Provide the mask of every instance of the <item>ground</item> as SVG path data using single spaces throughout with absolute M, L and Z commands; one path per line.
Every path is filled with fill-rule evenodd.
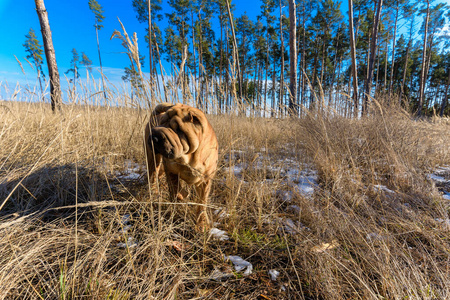
M 209 116 L 220 142 L 219 169 L 214 181 L 209 210 L 215 228 L 205 233 L 195 232 L 192 211 L 193 190 L 186 202 L 174 202 L 169 199 L 164 179 L 156 186 L 148 187 L 142 143 L 142 131 L 146 116 L 146 112 L 122 108 L 66 107 L 62 116 L 49 112 L 47 107 L 30 104 L 4 103 L 0 118 L 0 269 L 0 297 L 11 299 L 83 298 L 88 299 L 355 299 L 445 299 L 450 297 L 449 249 L 450 211 L 450 121 L 443 119 L 415 120 L 412 116 L 387 109 L 358 120 L 350 120 L 330 114 L 317 113 L 300 119 L 277 119 L 247 118 L 231 115 Z

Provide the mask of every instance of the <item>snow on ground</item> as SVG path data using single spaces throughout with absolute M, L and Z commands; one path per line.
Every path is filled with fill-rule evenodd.
M 434 170 L 433 173 L 427 175 L 428 179 L 429 179 L 435 184 L 438 189 L 442 194 L 442 197 L 446 200 L 450 200 L 450 166 L 442 166 L 444 167 L 439 167 Z
M 210 232 L 210 236 L 221 241 L 229 240 L 229 238 L 226 231 L 221 230 L 217 228 L 211 228 Z
M 251 263 L 245 260 L 238 256 L 234 256 L 232 255 L 228 256 L 224 255 L 224 260 L 226 261 L 228 260 L 232 262 L 235 268 L 236 272 L 239 272 L 245 269 L 244 273 L 242 274 L 245 276 L 252 274 L 252 271 L 253 267 Z
M 448 192 L 444 192 L 443 197 L 444 199 L 449 200 L 450 200 L 450 193 Z
M 436 173 L 431 173 L 433 174 L 428 174 L 428 176 L 427 177 L 436 183 L 445 183 L 449 181 L 445 179 L 445 177 L 437 175 Z
M 117 171 L 115 172 L 115 176 L 120 180 L 138 180 L 142 175 L 146 173 L 146 169 L 145 165 L 136 163 L 130 160 L 125 160 L 124 165 L 124 170 L 121 172 Z
M 271 277 L 272 282 L 273 281 L 276 281 L 278 276 L 280 275 L 279 271 L 272 269 L 273 270 L 269 270 L 268 273 Z
M 317 171 L 309 170 L 302 170 L 295 180 L 292 181 L 294 185 L 296 191 L 298 191 L 301 195 L 310 197 L 313 195 L 315 187 L 317 186 L 317 182 L 318 178 Z
M 392 194 L 394 194 L 396 193 L 385 186 L 383 185 L 374 185 L 373 188 L 376 191 L 381 191 Z
M 238 150 L 232 150 L 225 158 L 225 165 L 224 170 L 227 172 L 231 172 L 245 183 L 247 178 L 244 175 L 247 170 L 264 171 L 268 174 L 268 178 L 274 174 L 281 179 L 283 184 L 292 188 L 292 191 L 278 190 L 275 193 L 284 201 L 290 202 L 293 198 L 293 193 L 298 193 L 306 197 L 311 197 L 317 184 L 318 177 L 318 173 L 309 166 L 291 158 L 271 157 L 259 152 L 254 154 L 252 160 L 249 155 L 242 151 Z M 263 181 L 269 183 L 274 180 L 267 178 Z M 243 161 L 246 155 L 250 162 Z M 230 158 L 231 160 L 231 167 L 230 164 Z

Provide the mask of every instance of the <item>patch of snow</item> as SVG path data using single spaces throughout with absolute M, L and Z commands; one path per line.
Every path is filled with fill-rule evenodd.
M 132 172 L 137 172 L 141 170 L 142 168 L 146 168 L 144 166 L 136 163 L 130 160 L 126 160 L 125 163 L 125 170 L 128 170 Z
M 221 241 L 229 240 L 229 238 L 226 231 L 221 230 L 217 228 L 211 228 L 210 233 L 211 236 Z
M 236 165 L 231 167 L 231 170 L 234 174 L 236 176 L 240 175 L 242 171 L 244 168 L 238 165 Z M 227 172 L 231 171 L 230 170 L 230 167 L 226 167 L 223 169 Z
M 126 214 L 123 216 L 122 217 L 121 221 L 122 225 L 126 225 L 130 223 L 128 222 L 130 222 L 131 218 L 130 214 Z
M 382 191 L 388 193 L 395 193 L 395 192 L 386 187 L 387 186 L 381 185 L 374 185 L 373 189 L 377 191 Z
M 276 270 L 272 269 L 273 270 L 269 270 L 268 273 L 271 277 L 272 282 L 273 281 L 276 281 L 278 276 L 280 275 L 280 272 Z
M 136 180 L 140 178 L 141 178 L 141 174 L 145 171 L 146 171 L 146 167 L 143 165 L 138 164 L 130 160 L 126 160 L 124 163 L 124 171 L 121 172 L 117 171 L 115 173 L 117 178 L 124 180 Z
M 450 200 L 450 193 L 446 192 L 444 192 L 443 197 L 444 199 L 449 200 Z
M 316 171 L 308 170 L 304 170 L 299 173 L 299 176 L 295 177 L 288 178 L 290 184 L 294 186 L 295 190 L 299 192 L 302 195 L 307 197 L 311 197 L 313 195 L 315 187 L 317 186 L 317 182 L 318 178 L 317 173 Z
M 118 246 L 120 248 L 127 248 L 128 245 L 128 248 L 133 248 L 138 246 L 138 242 L 136 241 L 135 240 L 133 237 L 129 237 L 126 243 L 121 243 L 123 242 L 118 243 L 117 247 Z
M 243 274 L 245 276 L 252 274 L 252 271 L 253 267 L 251 263 L 245 260 L 238 256 L 234 256 L 230 255 L 231 256 L 224 256 L 224 259 L 225 261 L 230 260 L 233 264 L 235 268 L 236 272 L 239 272 L 245 269 L 246 269 Z
M 140 178 L 141 176 L 140 174 L 132 172 L 131 172 L 127 174 L 125 174 L 117 175 L 118 178 L 124 180 L 136 180 Z
M 308 181 L 303 181 L 303 182 L 299 184 L 296 186 L 296 190 L 301 194 L 305 196 L 312 196 L 314 192 L 314 188 L 310 182 Z
M 444 178 L 444 177 L 434 174 L 428 174 L 427 177 L 433 181 L 439 183 L 445 183 L 449 181 Z

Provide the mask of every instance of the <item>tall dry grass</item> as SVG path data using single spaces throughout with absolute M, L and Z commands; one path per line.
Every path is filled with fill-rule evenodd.
M 384 108 L 361 120 L 351 120 L 327 114 L 310 115 L 302 119 L 267 119 L 238 117 L 233 115 L 209 116 L 220 142 L 220 161 L 212 192 L 210 212 L 217 227 L 228 231 L 231 240 L 221 242 L 206 234 L 195 233 L 189 204 L 169 202 L 165 182 L 161 182 L 159 196 L 148 190 L 144 169 L 137 167 L 140 178 L 122 176 L 133 162 L 143 166 L 142 130 L 148 111 L 130 108 L 67 105 L 60 114 L 51 114 L 49 107 L 31 103 L 1 102 L 0 110 L 0 299 L 249 299 L 433 299 L 450 298 L 449 247 L 449 227 L 441 220 L 449 220 L 449 201 L 442 198 L 427 176 L 436 167 L 450 164 L 450 124 L 443 119 L 415 121 L 407 114 Z M 318 184 L 311 196 L 300 193 L 289 178 L 289 171 L 302 171 L 318 170 Z M 253 274 L 248 277 L 233 271 L 231 263 L 224 261 L 223 255 L 239 255 L 253 264 Z M 232 276 L 219 281 L 212 276 L 215 270 Z M 277 269 L 281 275 L 273 282 L 267 271 Z M 286 220 L 291 220 L 294 225 L 286 227 Z M 216 209 L 228 214 L 215 214 Z

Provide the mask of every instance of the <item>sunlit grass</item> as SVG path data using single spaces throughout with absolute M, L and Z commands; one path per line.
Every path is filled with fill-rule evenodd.
M 364 119 L 352 120 L 328 114 L 312 114 L 302 119 L 270 119 L 239 117 L 235 114 L 209 116 L 220 142 L 220 162 L 210 201 L 210 213 L 216 227 L 228 232 L 230 239 L 219 241 L 206 234 L 196 233 L 190 205 L 170 201 L 164 179 L 160 183 L 158 197 L 153 189 L 149 192 L 144 169 L 137 169 L 138 177 L 126 177 L 131 162 L 144 166 L 142 131 L 149 112 L 138 105 L 110 106 L 65 105 L 61 113 L 53 114 L 48 106 L 35 103 L 1 102 L 0 119 L 0 298 L 65 299 L 83 298 L 108 299 L 170 299 L 215 298 L 254 299 L 258 297 L 275 299 L 446 299 L 450 297 L 449 251 L 450 247 L 448 220 L 450 206 L 427 177 L 436 167 L 450 165 L 450 123 L 444 119 L 416 121 L 407 114 L 383 107 Z M 301 192 L 296 174 L 307 170 L 317 171 L 318 177 L 313 195 Z M 233 270 L 231 262 L 224 261 L 224 255 L 238 255 L 253 264 L 253 273 L 247 277 Z M 233 275 L 219 283 L 209 277 L 215 268 Z M 268 271 L 275 269 L 281 273 L 276 281 L 271 281 Z

